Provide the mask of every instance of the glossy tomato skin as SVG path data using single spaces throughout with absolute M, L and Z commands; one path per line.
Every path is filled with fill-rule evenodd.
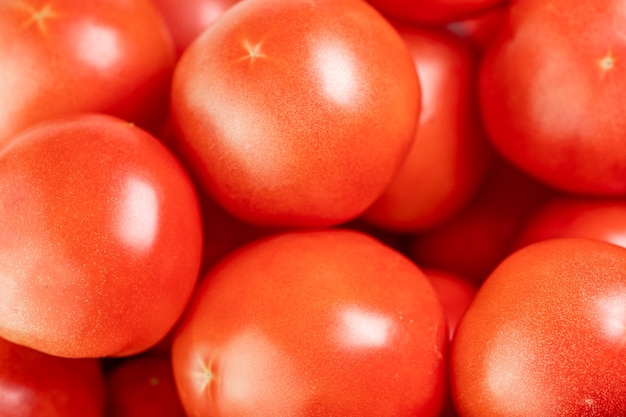
M 115 115 L 151 129 L 160 126 L 167 109 L 168 90 L 175 57 L 173 43 L 161 18 L 149 0 L 98 0 L 86 2 L 81 0 L 20 0 L 0 2 L 0 49 L 3 53 L 0 68 L 0 147 L 19 131 L 44 119 L 74 112 L 104 112 Z
M 587 0 L 574 3 L 565 1 L 547 2 L 540 0 L 523 0 L 512 2 L 498 36 L 487 50 L 480 73 L 480 92 L 482 113 L 489 136 L 500 152 L 512 162 L 540 180 L 565 191 L 593 195 L 624 195 L 626 191 L 626 123 L 621 110 L 626 104 L 623 92 L 626 87 L 626 79 L 623 75 L 624 67 L 618 64 L 626 59 L 626 43 L 620 29 L 626 22 L 622 2 L 613 0 Z
M 199 181 L 228 212 L 248 222 L 272 226 L 323 226 L 339 224 L 357 217 L 381 194 L 405 157 L 414 137 L 420 105 L 419 80 L 406 45 L 391 24 L 365 2 L 354 0 L 251 0 L 233 6 L 187 49 L 176 68 L 172 89 L 172 115 L 179 134 L 178 148 Z
M 460 415 L 469 417 L 516 416 L 620 416 L 626 414 L 626 338 L 626 277 L 626 249 L 608 243 L 579 238 L 548 240 L 527 246 L 507 257 L 482 285 L 457 329 L 451 351 L 451 382 L 455 401 Z
M 583 198 L 572 196 L 557 196 L 548 200 L 536 209 L 525 223 L 515 241 L 512 249 L 517 249 L 533 243 L 552 238 L 571 237 L 580 237 L 604 241 L 620 246 L 626 247 L 626 199 L 611 199 Z
M 150 353 L 123 359 L 121 363 L 114 365 L 113 369 L 106 375 L 107 396 L 106 417 L 139 417 L 143 416 L 160 417 L 186 417 L 179 399 L 169 356 Z
M 111 116 L 96 114 L 80 114 L 43 122 L 15 137 L 0 151 L 0 217 L 4 220 L 0 236 L 0 335 L 9 340 L 55 355 L 71 357 L 90 357 L 128 355 L 146 349 L 163 337 L 178 318 L 190 297 L 199 272 L 202 247 L 202 222 L 195 188 L 183 167 L 157 139 L 134 125 Z
M 422 102 L 416 137 L 406 159 L 384 192 L 363 215 L 364 220 L 388 230 L 398 232 L 413 232 L 434 227 L 448 220 L 465 206 L 481 184 L 490 163 L 491 150 L 485 137 L 479 118 L 475 85 L 477 58 L 470 44 L 443 30 L 419 28 L 396 23 L 396 28 L 410 49 L 422 85 Z
M 105 397 L 104 380 L 99 361 L 94 359 L 69 359 L 52 356 L 0 339 L 0 408 L 2 417 L 103 417 Z
M 187 315 L 175 337 L 172 354 L 175 377 L 183 404 L 189 416 L 345 416 L 438 416 L 443 400 L 447 337 L 445 321 L 439 301 L 422 272 L 404 256 L 365 234 L 344 229 L 284 233 L 256 241 L 239 249 L 219 263 L 202 281 Z
M 176 49 L 178 55 L 180 56 L 189 45 L 220 16 L 233 5 L 240 1 L 238 0 L 188 0 L 184 1 L 172 0 L 151 0 L 163 17 L 172 36 Z

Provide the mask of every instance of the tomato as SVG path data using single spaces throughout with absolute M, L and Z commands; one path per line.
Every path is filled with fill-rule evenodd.
M 411 236 L 407 251 L 409 255 L 420 266 L 442 269 L 465 277 L 477 283 L 482 282 L 493 269 L 509 252 L 513 241 L 525 221 L 532 211 L 554 192 L 515 168 L 500 158 L 495 158 L 495 162 L 481 188 L 475 197 L 465 209 L 452 219 L 440 226 Z
M 455 402 L 461 415 L 486 417 L 497 416 L 626 416 L 626 297 L 626 249 L 608 243 L 579 238 L 545 240 L 528 246 L 508 256 L 483 284 L 459 325 L 452 343 L 451 358 L 451 381 Z
M 233 252 L 208 273 L 198 288 L 193 302 L 174 339 L 172 354 L 175 379 L 186 411 L 190 417 L 207 416 L 360 416 L 438 416 L 443 400 L 447 337 L 445 319 L 436 294 L 419 268 L 398 252 L 363 233 L 341 229 L 286 232 L 255 241 Z
M 451 22 L 473 14 L 480 13 L 496 5 L 502 4 L 505 0 L 369 0 L 367 1 L 388 16 L 415 24 L 439 24 Z
M 107 397 L 106 416 L 111 417 L 139 417 L 143 416 L 158 417 L 186 417 L 179 399 L 173 375 L 170 357 L 163 355 L 144 354 L 125 359 L 106 374 Z
M 419 80 L 407 47 L 395 29 L 370 6 L 359 0 L 250 0 L 234 5 L 189 47 L 177 65 L 172 86 L 172 115 L 178 134 L 178 150 L 200 183 L 228 212 L 245 221 L 261 225 L 306 227 L 335 225 L 356 218 L 381 194 L 404 159 L 414 138 L 420 104 Z
M 626 200 L 620 199 L 605 199 L 583 198 L 568 196 L 559 196 L 548 200 L 536 209 L 525 223 L 514 245 L 515 249 L 543 240 L 560 237 L 581 237 L 600 240 L 626 247 Z
M 183 1 L 173 0 L 151 0 L 163 17 L 173 38 L 178 55 L 181 55 L 188 46 L 207 28 L 229 8 L 240 0 L 187 0 Z
M 533 176 L 555 187 L 570 192 L 597 195 L 626 195 L 626 122 L 621 111 L 626 104 L 624 67 L 618 64 L 626 59 L 626 41 L 621 30 L 626 22 L 626 16 L 623 12 L 623 2 L 614 0 L 582 0 L 574 3 L 567 1 L 520 0 L 511 3 L 498 36 L 487 50 L 480 73 L 480 98 L 485 124 L 493 143 L 505 157 Z
M 105 394 L 104 381 L 99 361 L 94 359 L 69 359 L 52 356 L 0 339 L 0 408 L 2 417 L 101 417 L 103 413 Z
M 445 28 L 454 33 L 458 36 L 472 43 L 481 53 L 486 50 L 496 36 L 499 29 L 505 18 L 508 8 L 508 3 L 485 10 L 480 13 L 472 15 L 462 19 L 447 24 Z
M 51 354 L 69 357 L 91 357 L 129 355 L 146 349 L 163 337 L 182 313 L 191 295 L 199 272 L 202 249 L 202 223 L 195 189 L 185 169 L 157 139 L 134 125 L 111 116 L 89 114 L 68 116 L 36 125 L 13 138 L 0 152 L 0 217 L 3 223 L 0 233 L 0 337 Z
M 475 193 L 487 170 L 491 150 L 485 138 L 478 115 L 474 84 L 476 57 L 469 44 L 442 30 L 423 29 L 397 24 L 397 29 L 409 47 L 422 85 L 422 105 L 416 137 L 405 161 L 384 192 L 363 215 L 365 220 L 387 230 L 403 232 L 413 232 L 433 227 L 443 223 L 461 210 Z
M 17 0 L 0 2 L 0 101 L 0 147 L 19 131 L 43 119 L 80 111 L 110 113 L 149 128 L 158 127 L 167 109 L 168 89 L 175 56 L 172 41 L 162 20 L 149 0 L 54 0 Z

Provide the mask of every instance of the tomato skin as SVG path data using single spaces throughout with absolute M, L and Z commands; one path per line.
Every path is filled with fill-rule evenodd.
M 380 195 L 405 157 L 414 137 L 420 103 L 419 79 L 406 46 L 392 25 L 365 2 L 354 0 L 251 0 L 234 5 L 186 50 L 176 68 L 172 89 L 172 115 L 177 128 L 181 153 L 202 186 L 230 213 L 247 222 L 270 226 L 306 227 L 335 225 L 356 218 Z
M 175 338 L 172 352 L 174 373 L 183 404 L 189 416 L 357 416 L 437 416 L 442 407 L 447 339 L 445 320 L 437 296 L 421 271 L 404 256 L 362 233 L 340 229 L 283 233 L 256 241 L 237 250 L 217 265 L 203 280 Z
M 177 0 L 151 0 L 163 17 L 168 27 L 174 41 L 178 56 L 180 56 L 189 45 L 205 30 L 228 9 L 241 0 L 187 0 L 182 2 Z
M 517 237 L 513 246 L 515 250 L 530 244 L 551 238 L 568 237 L 580 237 L 599 240 L 614 244 L 619 246 L 626 247 L 626 199 L 609 199 L 583 198 L 572 196 L 558 196 L 549 199 L 536 209 L 528 219 Z
M 99 361 L 94 359 L 69 359 L 52 356 L 0 339 L 0 409 L 3 417 L 102 417 L 103 413 L 105 397 L 104 379 L 101 370 Z
M 124 359 L 118 364 L 106 375 L 107 396 L 106 417 L 138 417 L 142 416 L 161 417 L 186 417 L 179 399 L 173 375 L 170 358 L 166 355 L 148 354 L 144 354 Z
M 626 104 L 623 92 L 626 87 L 623 66 L 615 64 L 626 60 L 626 43 L 620 29 L 625 24 L 621 1 L 607 0 L 600 1 L 590 0 L 579 1 L 574 5 L 568 1 L 547 2 L 539 0 L 521 0 L 511 3 L 498 36 L 485 53 L 480 73 L 479 86 L 481 106 L 486 128 L 496 148 L 508 159 L 531 175 L 552 186 L 568 192 L 592 195 L 625 195 L 626 189 L 626 123 L 621 110 Z
M 368 0 L 368 2 L 374 6 L 387 16 L 414 24 L 434 23 L 439 24 L 451 22 L 473 14 L 479 13 L 493 6 L 503 3 L 503 0 Z
M 474 194 L 484 178 L 490 161 L 491 149 L 486 140 L 479 118 L 475 85 L 477 58 L 470 44 L 442 30 L 418 28 L 395 23 L 396 28 L 410 49 L 422 85 L 422 103 L 416 137 L 405 161 L 384 192 L 363 215 L 364 220 L 384 229 L 397 232 L 413 232 L 434 227 L 441 224 L 460 211 Z
M 202 248 L 202 222 L 195 188 L 184 168 L 158 140 L 141 129 L 114 117 L 96 114 L 80 114 L 43 122 L 14 137 L 0 152 L 0 217 L 4 220 L 0 236 L 0 336 L 50 354 L 69 357 L 92 357 L 129 355 L 146 349 L 163 337 L 178 318 L 190 297 L 199 272 Z
M 469 417 L 516 416 L 617 416 L 626 414 L 625 310 L 626 304 L 626 249 L 608 243 L 580 238 L 548 240 L 527 246 L 506 258 L 483 284 L 459 325 L 452 343 L 451 357 L 451 381 L 454 398 L 460 415 Z
M 45 119 L 75 112 L 104 112 L 118 116 L 150 129 L 159 127 L 167 109 L 168 90 L 175 57 L 173 43 L 160 16 L 148 0 L 99 0 L 86 2 L 81 0 L 20 0 L 0 2 L 0 49 L 3 55 L 0 76 L 0 147 L 19 131 Z

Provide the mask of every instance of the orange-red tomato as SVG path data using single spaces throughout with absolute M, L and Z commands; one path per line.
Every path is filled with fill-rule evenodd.
M 111 116 L 89 114 L 68 116 L 43 122 L 14 137 L 0 152 L 0 315 L 0 337 L 55 355 L 71 357 L 89 357 L 129 355 L 146 349 L 163 337 L 178 319 L 190 297 L 199 273 L 202 248 L 202 224 L 195 188 L 183 167 L 162 144 L 149 134 L 134 125 Z
M 234 5 L 192 44 L 182 56 L 176 69 L 172 89 L 172 115 L 178 131 L 178 148 L 200 183 L 220 204 L 237 217 L 252 223 L 277 226 L 322 226 L 339 224 L 357 217 L 381 194 L 403 161 L 414 138 L 420 106 L 419 80 L 407 47 L 395 29 L 370 6 L 361 0 L 250 0 Z
M 413 232 L 430 228 L 441 224 L 459 212 L 474 194 L 483 179 L 489 165 L 491 149 L 487 142 L 480 122 L 475 91 L 475 72 L 477 60 L 470 44 L 445 31 L 419 28 L 396 24 L 396 28 L 410 49 L 422 85 L 422 105 L 416 137 L 405 161 L 384 192 L 364 214 L 363 218 L 374 225 L 391 231 L 404 232 Z
M 626 360 L 626 249 L 614 245 L 589 239 L 568 238 L 547 240 L 527 246 L 507 257 L 483 284 L 457 328 L 451 350 L 451 381 L 454 399 L 460 415 L 466 417 L 524 416 L 528 417 L 585 416 L 626 416 Z
M 295 416 L 390 417 L 437 416 L 442 408 L 447 338 L 445 319 L 437 296 L 421 270 L 404 256 L 365 234 L 344 229 L 282 233 L 253 242 L 232 253 L 210 271 L 200 284 L 193 302 L 174 339 L 172 354 L 175 377 L 184 407 L 190 417 L 210 416 Z
M 81 111 L 110 113 L 145 127 L 158 128 L 166 112 L 169 83 L 175 57 L 173 43 L 161 18 L 149 0 L 16 0 L 0 2 L 0 117 L 0 147 L 19 131 L 46 118 Z

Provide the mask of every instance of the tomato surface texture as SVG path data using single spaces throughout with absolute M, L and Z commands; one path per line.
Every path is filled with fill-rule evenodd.
M 199 272 L 202 248 L 202 226 L 197 197 L 192 182 L 182 166 L 163 145 L 148 133 L 129 123 L 110 116 L 92 114 L 69 116 L 37 125 L 15 137 L 0 151 L 0 217 L 3 223 L 0 233 L 0 337 L 55 355 L 71 357 L 90 357 L 127 355 L 146 349 L 163 337 L 178 318 L 189 299 Z
M 190 46 L 181 58 L 175 72 L 172 88 L 172 114 L 179 138 L 177 147 L 201 184 L 232 214 L 249 222 L 277 226 L 320 226 L 338 224 L 356 217 L 381 194 L 405 157 L 414 137 L 420 106 L 419 80 L 408 49 L 394 28 L 367 3 L 357 0 L 251 0 L 234 5 Z
M 349 417 L 390 416 L 438 416 L 443 400 L 447 330 L 441 306 L 434 291 L 419 268 L 398 252 L 360 232 L 337 229 L 285 233 L 259 240 L 242 247 L 226 258 L 205 276 L 174 340 L 172 356 L 175 376 L 183 404 L 190 417 L 218 416 L 326 416 Z

